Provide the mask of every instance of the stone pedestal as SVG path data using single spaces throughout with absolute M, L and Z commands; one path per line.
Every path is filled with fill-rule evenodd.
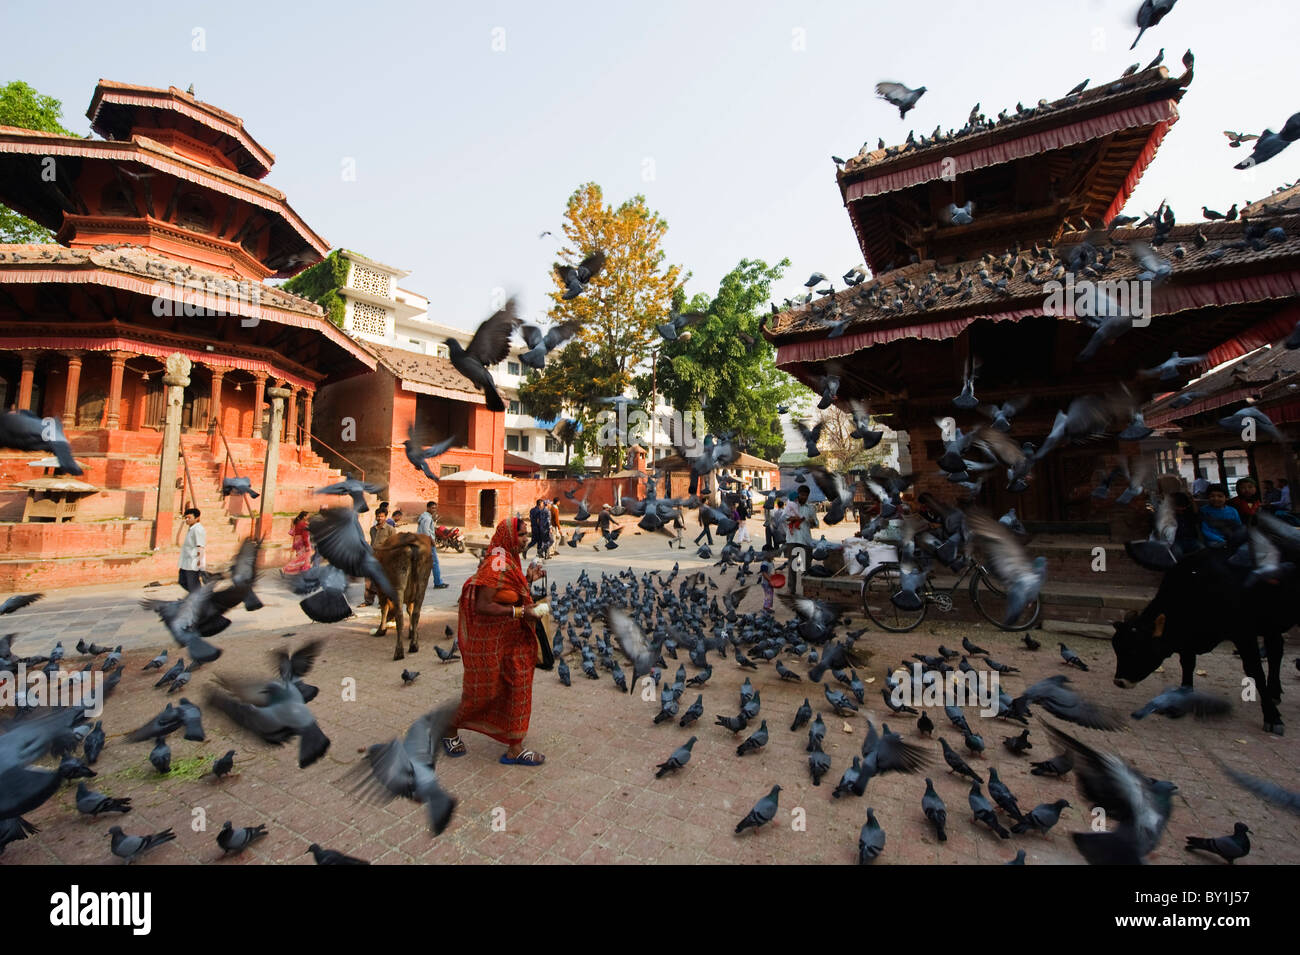
M 181 421 L 185 387 L 190 384 L 191 361 L 181 353 L 174 353 L 166 359 L 162 381 L 165 388 L 165 413 L 153 541 L 154 550 L 170 544 L 175 515 L 176 482 L 179 462 Z
M 288 389 L 281 387 L 272 387 L 266 390 L 271 403 L 271 419 L 268 434 L 272 437 L 267 442 L 267 446 L 257 528 L 257 537 L 264 538 L 268 534 L 273 520 L 280 444 L 279 438 L 284 420 L 285 404 L 291 393 Z

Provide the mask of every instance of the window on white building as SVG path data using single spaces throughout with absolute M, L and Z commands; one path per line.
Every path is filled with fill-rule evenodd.
M 529 449 L 529 435 L 506 434 L 506 450 L 513 452 L 527 453 Z
M 435 345 L 435 350 L 434 354 L 438 356 L 438 357 L 449 358 L 449 349 L 447 345 L 443 344 Z
M 384 309 L 366 302 L 352 302 L 352 330 L 359 333 L 386 338 L 388 334 L 388 312 Z
M 521 368 L 520 363 L 513 361 L 507 361 L 507 374 L 518 376 L 521 372 Z
M 529 435 L 521 435 L 519 440 L 520 446 L 519 450 L 523 453 L 528 453 L 529 449 Z
M 560 441 L 549 435 L 545 437 L 545 450 L 549 453 L 559 453 L 563 451 L 563 446 Z
M 510 400 L 508 403 L 507 412 L 513 415 L 517 415 L 521 414 L 521 404 L 519 400 Z

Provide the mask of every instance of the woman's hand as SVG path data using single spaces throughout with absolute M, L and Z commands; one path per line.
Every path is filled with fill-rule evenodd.
M 529 582 L 532 582 L 544 576 L 545 576 L 545 570 L 543 566 L 535 564 L 531 564 L 526 573 L 526 577 Z

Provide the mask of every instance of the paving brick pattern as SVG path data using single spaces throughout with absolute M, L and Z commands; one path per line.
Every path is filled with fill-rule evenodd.
M 738 737 L 712 723 L 714 714 L 736 714 L 743 673 L 730 661 L 718 664 L 704 694 L 706 715 L 691 730 L 651 723 L 659 701 L 617 693 L 607 673 L 589 682 L 572 661 L 573 687 L 562 687 L 554 673 L 536 673 L 530 745 L 548 756 L 540 769 L 500 765 L 501 743 L 466 732 L 467 757 L 439 761 L 440 777 L 460 802 L 449 830 L 433 839 L 419 805 L 398 800 L 379 808 L 357 803 L 341 779 L 366 745 L 399 735 L 416 715 L 459 694 L 461 663 L 441 664 L 431 649 L 454 619 L 454 599 L 470 566 L 451 561 L 452 590 L 428 592 L 421 653 L 403 662 L 390 661 L 392 637 L 371 638 L 374 611 L 332 627 L 312 625 L 299 616 L 288 639 L 281 636 L 296 609 L 278 604 L 265 619 L 236 610 L 222 659 L 197 673 L 186 695 L 197 702 L 211 673 L 266 673 L 268 651 L 321 635 L 329 641 L 309 680 L 322 688 L 312 707 L 333 743 L 327 757 L 304 771 L 296 766 L 296 744 L 272 748 L 246 736 L 215 712 L 204 712 L 208 740 L 196 744 L 171 737 L 174 761 L 237 750 L 235 775 L 223 781 L 158 777 L 147 764 L 149 744 L 128 744 L 123 736 L 157 712 L 167 699 L 141 667 L 161 645 L 162 630 L 122 622 L 139 619 L 126 595 L 83 631 L 101 644 L 132 630 L 126 675 L 103 717 L 109 738 L 92 785 L 111 796 L 131 796 L 135 810 L 124 817 L 89 819 L 75 813 L 72 783 L 29 817 L 42 832 L 6 849 L 4 864 L 112 864 L 107 829 L 118 822 L 131 834 L 174 827 L 179 838 L 139 863 L 309 864 L 312 841 L 379 863 L 853 863 L 867 806 L 873 806 L 889 840 L 879 863 L 998 864 L 1025 848 L 1030 864 L 1080 863 L 1067 832 L 1087 829 L 1091 818 L 1072 780 L 1040 779 L 1000 744 L 1020 727 L 966 713 L 988 744 L 987 760 L 970 759 L 976 770 L 995 765 L 1024 808 L 1063 796 L 1075 804 L 1052 833 L 1000 839 L 970 823 L 966 784 L 947 773 L 936 743 L 918 738 L 912 717 L 892 718 L 878 696 L 886 670 L 912 652 L 958 645 L 965 634 L 1023 672 L 1003 678 L 1013 696 L 1034 679 L 1066 671 L 1089 697 L 1129 712 L 1178 677 L 1173 664 L 1134 691 L 1116 689 L 1109 645 L 1080 637 L 1071 644 L 1094 669 L 1086 674 L 1066 669 L 1050 643 L 1035 654 L 987 625 L 928 621 L 912 635 L 869 633 L 861 641 L 873 652 L 865 713 L 935 753 L 929 772 L 948 807 L 949 840 L 939 844 L 920 811 L 923 777 L 894 774 L 872 780 L 864 798 L 831 798 L 833 786 L 860 746 L 866 729 L 865 714 L 844 720 L 829 713 L 819 686 L 784 684 L 769 666 L 750 676 L 760 693 L 772 740 L 760 753 L 737 758 Z M 1225 835 L 1239 818 L 1254 830 L 1252 855 L 1239 864 L 1300 863 L 1300 820 L 1235 787 L 1221 775 L 1214 758 L 1300 790 L 1300 743 L 1264 734 L 1257 703 L 1237 703 L 1230 717 L 1214 722 L 1154 717 L 1109 734 L 1077 729 L 1076 736 L 1180 787 L 1168 833 L 1150 861 L 1165 864 L 1218 864 L 1182 849 L 1185 835 Z M 628 565 L 669 567 L 677 555 L 662 549 L 662 539 L 634 537 L 616 553 L 572 552 L 552 562 L 551 577 L 562 585 L 584 565 L 593 573 Z M 806 731 L 790 732 L 792 714 L 806 695 L 827 721 L 832 770 L 819 788 L 811 785 L 805 755 Z M 1240 664 L 1226 647 L 1201 661 L 1197 687 L 1226 696 L 1240 695 Z M 222 860 L 214 836 L 226 818 L 238 826 L 267 823 L 271 835 L 240 856 Z M 774 783 L 782 786 L 778 819 L 760 831 L 734 836 L 733 827 Z M 688 767 L 658 781 L 652 770 L 693 732 L 700 738 Z M 1288 654 L 1283 714 L 1300 728 L 1294 639 Z M 1034 758 L 1053 754 L 1037 718 L 1030 722 Z M 961 746 L 940 710 L 931 712 L 938 734 Z M 415 685 L 403 688 L 398 675 L 404 665 L 423 671 Z M 343 679 L 356 680 L 357 701 L 343 700 Z M 21 646 L 34 653 L 45 636 L 29 632 Z M 51 596 L 43 606 L 49 613 L 74 596 Z M 762 596 L 755 587 L 741 610 L 755 609 Z M 688 688 L 683 709 L 701 692 Z M 202 814 L 207 831 L 194 831 Z

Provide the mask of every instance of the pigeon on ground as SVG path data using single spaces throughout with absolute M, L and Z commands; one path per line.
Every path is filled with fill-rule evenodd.
M 369 865 L 369 861 L 346 855 L 335 850 L 325 849 L 313 842 L 308 850 L 313 856 L 317 865 Z
M 831 764 L 830 757 L 823 751 L 820 738 L 811 742 L 812 749 L 808 757 L 809 769 L 815 786 L 819 786 L 822 778 L 829 772 Z
M 174 840 L 176 836 L 170 827 L 160 832 L 142 836 L 126 835 L 119 826 L 112 826 L 109 831 L 111 838 L 111 850 L 114 855 L 124 859 L 129 864 L 151 849 Z
M 739 834 L 750 828 L 757 829 L 772 821 L 779 809 L 779 794 L 782 788 L 775 784 L 767 795 L 758 800 L 751 811 L 736 826 L 735 833 Z
M 820 713 L 818 713 L 809 728 L 809 741 L 805 750 L 809 752 L 813 751 L 815 745 L 819 745 L 824 740 L 826 733 L 826 727 L 824 722 Z
M 1087 664 L 1079 657 L 1077 653 L 1062 642 L 1059 644 L 1060 650 L 1060 654 L 1065 663 L 1075 667 L 1085 672 L 1089 670 Z
M 805 699 L 796 712 L 793 723 L 790 727 L 791 731 L 797 731 L 809 722 L 812 717 L 812 710 L 807 697 Z
M 1010 839 L 1010 833 L 1001 824 L 992 805 L 982 792 L 980 782 L 973 782 L 968 798 L 974 822 L 981 822 L 1003 839 Z
M 691 758 L 693 747 L 698 738 L 693 734 L 686 743 L 676 749 L 665 762 L 657 765 L 655 777 L 660 778 L 685 766 Z
M 404 668 L 400 675 L 402 681 L 404 686 L 409 686 L 417 679 L 420 674 L 420 671 L 411 671 Z
M 699 694 L 696 701 L 684 712 L 679 722 L 679 727 L 685 727 L 692 724 L 698 720 L 703 714 L 704 707 L 702 694 Z
M 1185 848 L 1189 851 L 1198 850 L 1218 855 L 1231 865 L 1234 861 L 1247 855 L 1250 851 L 1250 843 L 1248 837 L 1252 832 L 1243 822 L 1236 822 L 1232 835 L 1209 838 L 1188 836 Z
M 1028 739 L 1030 730 L 1026 729 L 1018 736 L 1014 737 L 1003 737 L 1004 746 L 1015 755 L 1022 755 L 1027 750 L 1032 748 L 1032 744 Z
M 106 736 L 103 729 L 103 721 L 96 721 L 95 727 L 87 735 L 84 741 L 84 759 L 87 764 L 94 765 L 103 749 L 106 741 Z
M 947 842 L 946 827 L 947 816 L 945 804 L 935 790 L 931 778 L 926 778 L 926 788 L 922 801 L 922 808 L 925 816 L 934 826 L 938 840 L 942 842 Z
M 169 773 L 172 753 L 170 747 L 166 742 L 166 735 L 157 736 L 155 744 L 149 755 L 150 762 L 158 773 L 165 775 Z
M 755 752 L 767 745 L 769 736 L 766 722 L 764 719 L 761 723 L 760 728 L 737 747 L 737 756 L 743 756 L 748 753 Z
M 1010 830 L 1014 833 L 1019 834 L 1031 831 L 1036 831 L 1046 835 L 1059 820 L 1061 812 L 1071 804 L 1065 799 L 1059 799 L 1052 803 L 1042 803 L 1024 815 Z
M 230 774 L 233 770 L 235 750 L 229 750 L 222 756 L 215 759 L 212 766 L 210 773 L 219 780 Z
M 1073 755 L 1067 751 L 1053 757 L 1048 760 L 1031 763 L 1031 774 L 1038 776 L 1063 777 L 1073 769 L 1074 764 Z
M 858 864 L 863 865 L 873 862 L 883 851 L 886 841 L 886 836 L 885 832 L 876 819 L 873 808 L 869 807 L 867 811 L 867 820 L 861 830 L 858 845 Z
M 951 771 L 969 778 L 979 783 L 983 783 L 983 778 L 976 773 L 963 759 L 957 752 L 953 750 L 945 739 L 941 737 L 940 740 L 944 758 Z
M 231 822 L 226 820 L 216 838 L 218 845 L 222 848 L 225 855 L 240 854 L 251 845 L 268 834 L 264 823 L 253 827 L 242 827 L 238 829 L 233 828 Z
M 76 796 L 76 806 L 79 812 L 86 815 L 96 815 L 113 812 L 126 813 L 131 811 L 131 797 L 113 798 L 89 789 L 85 783 L 81 781 L 78 785 Z

